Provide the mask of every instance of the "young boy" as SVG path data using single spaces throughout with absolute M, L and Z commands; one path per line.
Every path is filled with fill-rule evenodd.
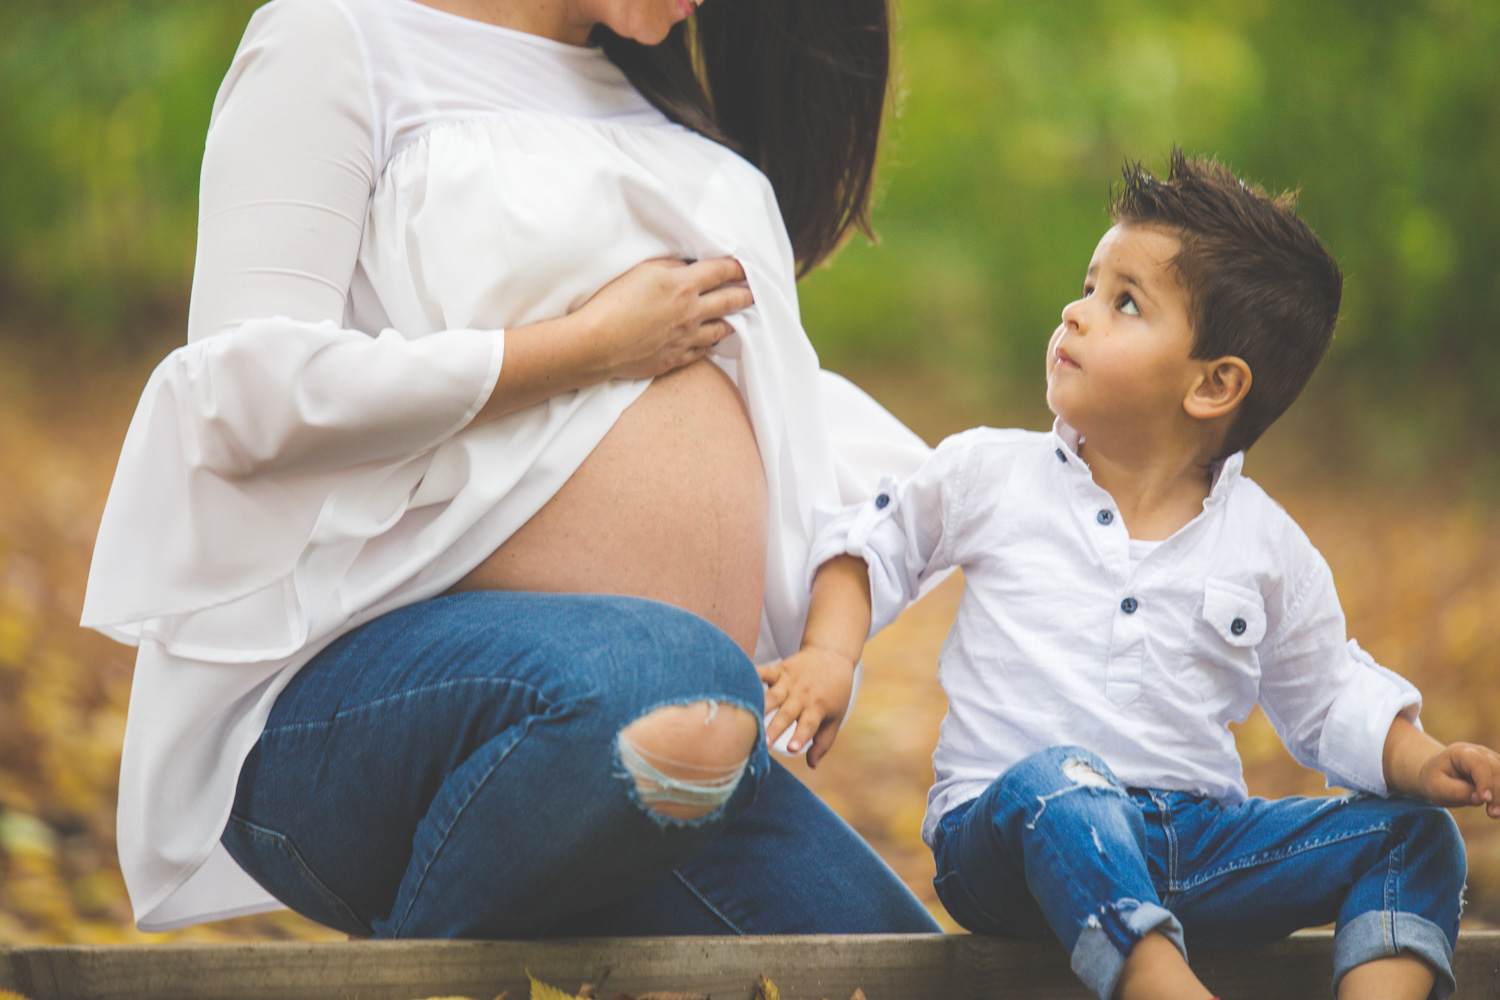
M 1336 920 L 1334 985 L 1339 997 L 1447 997 L 1465 873 L 1463 844 L 1444 806 L 1480 804 L 1499 817 L 1500 755 L 1473 744 L 1440 745 L 1418 727 L 1419 692 L 1347 641 L 1330 569 L 1292 519 L 1241 473 L 1242 454 L 1296 397 L 1326 350 L 1337 316 L 1343 278 L 1288 198 L 1271 198 L 1216 163 L 1174 153 L 1166 182 L 1131 167 L 1076 301 L 1068 305 L 1047 349 L 1047 400 L 1057 419 L 1051 434 L 979 428 L 947 438 L 915 476 L 827 519 L 813 553 L 813 600 L 800 653 L 762 669 L 773 741 L 795 722 L 791 746 L 815 763 L 832 746 L 866 637 L 892 620 L 931 573 L 961 566 L 966 588 L 938 670 L 950 704 L 938 745 L 923 837 L 935 853 L 937 893 L 954 918 L 973 931 L 1014 936 L 1058 935 L 1083 981 L 1100 997 L 1210 997 L 1187 965 L 1185 944 L 1235 948 L 1271 941 L 1300 928 Z M 1294 757 L 1359 793 L 1337 798 L 1249 800 L 1228 722 L 1244 720 L 1258 700 Z

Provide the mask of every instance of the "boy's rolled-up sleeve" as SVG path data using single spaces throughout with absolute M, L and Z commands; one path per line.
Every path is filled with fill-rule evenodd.
M 1399 714 L 1420 727 L 1419 713 L 1422 701 L 1420 693 L 1409 681 L 1377 663 L 1352 638 L 1347 645 L 1347 654 L 1354 667 L 1349 680 L 1334 699 L 1324 723 L 1318 753 L 1320 768 L 1328 777 L 1331 783 L 1384 795 L 1388 794 L 1383 768 L 1383 749 L 1392 723 Z
M 1296 760 L 1325 774 L 1329 784 L 1384 796 L 1388 793 L 1383 766 L 1384 743 L 1394 719 L 1401 714 L 1420 726 L 1421 695 L 1410 682 L 1375 662 L 1355 641 L 1347 638 L 1345 620 L 1327 564 L 1307 542 L 1306 568 L 1275 634 L 1262 646 L 1261 706 Z
M 817 530 L 808 565 L 809 587 L 822 563 L 844 553 L 862 558 L 868 566 L 872 608 L 870 637 L 881 630 L 918 596 L 925 582 L 952 565 L 949 541 L 958 511 L 954 510 L 965 493 L 962 480 L 965 470 L 966 435 L 957 435 L 942 442 L 918 471 L 904 481 L 884 476 L 874 496 L 860 504 L 816 512 Z

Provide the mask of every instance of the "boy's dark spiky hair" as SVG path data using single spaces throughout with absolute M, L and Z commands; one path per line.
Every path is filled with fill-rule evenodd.
M 1237 356 L 1251 369 L 1251 386 L 1226 436 L 1222 455 L 1248 448 L 1295 400 L 1326 352 L 1331 340 L 1341 300 L 1342 276 L 1337 263 L 1298 214 L 1295 191 L 1272 196 L 1257 185 L 1247 185 L 1214 158 L 1190 158 L 1174 146 L 1167 180 L 1158 180 L 1137 161 L 1123 167 L 1123 182 L 1112 195 L 1111 216 L 1118 224 L 1159 227 L 1177 236 L 1182 246 L 1170 263 L 1188 298 L 1194 336 L 1193 358 L 1201 360 Z

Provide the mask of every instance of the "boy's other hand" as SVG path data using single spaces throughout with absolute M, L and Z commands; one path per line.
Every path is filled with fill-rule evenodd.
M 1449 745 L 1429 758 L 1422 766 L 1417 777 L 1420 795 L 1439 805 L 1451 807 L 1469 805 L 1483 805 L 1489 818 L 1500 818 L 1500 753 L 1480 745 L 1460 742 Z
M 796 726 L 787 748 L 793 753 L 799 752 L 812 740 L 806 756 L 809 766 L 815 767 L 832 746 L 850 702 L 855 664 L 843 655 L 817 647 L 809 647 L 777 663 L 756 667 L 762 680 L 767 686 L 765 710 L 778 710 L 776 716 L 767 723 L 766 735 L 768 743 L 774 744 L 789 727 Z

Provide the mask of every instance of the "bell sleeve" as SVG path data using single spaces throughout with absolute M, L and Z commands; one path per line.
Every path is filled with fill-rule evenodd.
M 96 543 L 82 623 L 130 643 L 151 635 L 171 645 L 189 615 L 247 599 L 285 609 L 286 633 L 261 641 L 200 619 L 191 652 L 209 659 L 254 659 L 300 642 L 311 598 L 295 579 L 314 542 L 353 545 L 401 516 L 434 448 L 471 421 L 494 388 L 503 356 L 503 330 L 446 330 L 411 340 L 394 330 L 357 330 L 344 327 L 346 297 L 356 264 L 383 137 L 378 134 L 361 46 L 350 21 L 331 0 L 274 0 L 255 14 L 215 101 L 202 167 L 199 231 L 187 344 L 172 352 L 151 375 L 129 428 Z

